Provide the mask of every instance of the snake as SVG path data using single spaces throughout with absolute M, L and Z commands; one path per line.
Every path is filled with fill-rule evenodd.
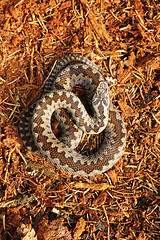
M 126 126 L 120 114 L 111 101 L 109 95 L 108 82 L 113 79 L 110 77 L 105 77 L 103 70 L 97 65 L 85 57 L 78 53 L 69 53 L 58 60 L 54 66 L 44 86 L 42 96 L 34 103 L 26 108 L 20 119 L 19 128 L 20 135 L 26 148 L 47 159 L 51 164 L 65 172 L 73 175 L 86 177 L 101 174 L 107 171 L 118 161 L 125 151 L 127 134 Z M 83 132 L 91 135 L 97 135 L 103 132 L 104 134 L 104 138 L 98 150 L 88 155 L 83 155 L 74 149 L 79 145 Z M 87 94 L 87 100 L 89 105 L 93 111 L 93 116 L 90 116 L 80 98 L 73 93 L 72 88 L 77 85 L 83 86 Z M 62 126 L 62 130 L 65 132 L 60 139 L 55 135 L 51 125 L 51 120 L 53 113 Z M 66 109 L 70 117 L 69 121 L 62 112 L 62 109 Z M 69 131 L 70 126 L 70 118 L 73 126 Z

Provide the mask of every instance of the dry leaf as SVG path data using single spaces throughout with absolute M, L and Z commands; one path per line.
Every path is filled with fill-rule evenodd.
M 89 19 L 91 26 L 93 30 L 98 37 L 105 42 L 107 41 L 110 42 L 113 40 L 112 36 L 108 33 L 105 26 L 102 22 L 98 22 L 96 19 L 96 17 L 94 13 L 89 9 L 88 11 L 88 15 L 87 15 Z M 88 9 L 87 3 L 89 3 L 85 0 L 80 0 L 85 10 Z
M 133 116 L 132 115 L 134 114 L 134 110 L 128 105 L 127 104 L 125 101 L 121 100 L 119 100 L 118 103 L 120 107 L 124 114 L 125 113 L 127 115 Z
M 152 69 L 152 71 L 156 69 L 160 69 L 160 56 L 156 56 L 158 57 L 154 57 L 152 60 L 148 61 L 147 65 L 146 63 L 146 68 L 149 69 L 147 68 Z
M 110 169 L 107 173 L 107 174 L 113 183 L 116 183 L 118 181 L 118 177 L 116 171 L 114 169 Z
M 71 7 L 71 1 L 66 1 L 68 2 L 63 2 L 59 8 L 59 10 L 61 10 Z
M 84 219 L 81 217 L 77 222 L 76 226 L 75 226 L 73 238 L 74 240 L 79 239 L 79 238 L 84 231 L 85 231 L 85 227 L 86 223 Z
M 22 224 L 21 227 L 19 227 L 17 228 L 17 232 L 22 235 L 24 236 L 20 239 L 22 240 L 37 240 L 37 237 L 35 231 L 31 226 L 30 224 Z
M 44 240 L 54 240 L 62 238 L 66 240 L 71 240 L 72 238 L 70 232 L 69 232 L 67 227 L 65 226 L 64 225 L 64 219 L 62 218 L 58 218 L 58 219 L 53 221 L 49 223 L 48 224 L 47 229 L 45 230 L 43 234 L 44 238 Z
M 103 193 L 102 191 L 96 199 L 94 199 L 93 204 L 93 206 L 97 207 L 103 205 L 106 201 L 107 195 L 108 195 L 104 190 Z

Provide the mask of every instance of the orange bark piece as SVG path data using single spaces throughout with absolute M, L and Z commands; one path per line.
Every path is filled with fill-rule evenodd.
M 127 104 L 125 101 L 121 100 L 119 100 L 118 103 L 122 111 L 127 115 L 132 115 L 134 112 L 134 110 L 128 105 Z
M 58 220 L 52 221 L 49 225 L 48 223 L 48 227 L 43 234 L 44 238 L 44 240 L 62 239 L 61 238 L 68 240 L 72 239 L 70 232 L 69 232 L 67 227 L 63 225 L 64 219 L 60 218 L 56 219 Z
M 118 177 L 116 171 L 114 169 L 110 169 L 107 173 L 107 174 L 113 183 L 119 182 L 118 181 Z
M 77 222 L 76 226 L 75 226 L 73 238 L 74 240 L 79 239 L 79 238 L 81 235 L 85 230 L 86 223 L 84 219 L 83 218 L 82 216 Z
M 91 26 L 93 30 L 99 38 L 105 42 L 106 41 L 111 42 L 113 39 L 109 33 L 107 31 L 104 24 L 102 22 L 98 22 L 96 19 L 96 17 L 94 13 L 90 10 L 88 10 L 88 15 L 87 15 L 89 19 Z M 84 8 L 84 9 L 88 9 L 87 2 L 86 0 L 80 0 Z
M 71 1 L 66 1 L 68 2 L 63 2 L 59 8 L 59 10 L 61 10 L 71 7 Z
M 93 204 L 95 207 L 103 205 L 106 201 L 107 196 L 108 194 L 104 191 L 102 191 L 99 195 L 93 202 Z
M 78 183 L 75 183 L 74 188 L 80 188 L 85 189 L 89 188 L 93 190 L 103 190 L 107 189 L 114 188 L 114 186 L 112 186 L 107 183 L 93 184 L 84 183 L 80 182 L 76 182 Z

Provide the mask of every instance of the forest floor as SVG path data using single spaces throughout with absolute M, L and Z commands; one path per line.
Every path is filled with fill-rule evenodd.
M 147 239 L 159 239 L 160 222 L 159 215 L 159 181 L 160 137 L 160 19 L 160 4 L 155 0 L 108 0 L 95 0 L 91 1 L 83 0 L 42 0 L 38 1 L 30 0 L 0 0 L 0 7 L 0 239 L 4 240 L 13 239 L 19 239 L 23 240 L 30 239 L 46 240 L 51 239 L 92 239 L 123 240 L 134 239 L 138 240 Z M 70 52 L 78 52 L 100 66 L 104 71 L 106 76 L 110 76 L 117 79 L 117 85 L 109 85 L 110 98 L 120 113 L 126 125 L 128 134 L 125 152 L 119 161 L 106 173 L 93 177 L 75 177 L 51 166 L 46 160 L 36 156 L 25 149 L 19 135 L 18 126 L 21 115 L 25 108 L 40 96 L 45 81 L 56 60 Z

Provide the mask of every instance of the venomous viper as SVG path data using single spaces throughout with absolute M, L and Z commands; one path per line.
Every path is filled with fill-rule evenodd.
M 126 140 L 127 134 L 125 125 L 120 115 L 111 102 L 109 96 L 107 83 L 102 69 L 78 53 L 71 53 L 61 58 L 56 64 L 49 78 L 45 84 L 42 97 L 38 101 L 27 108 L 22 115 L 19 127 L 20 134 L 25 146 L 30 150 L 39 154 L 45 157 L 55 166 L 70 174 L 82 176 L 92 176 L 103 173 L 112 167 L 119 159 L 123 154 L 126 144 Z M 99 149 L 94 153 L 88 156 L 82 155 L 73 149 L 79 144 L 83 131 L 89 134 L 98 134 L 104 130 L 104 139 Z M 72 92 L 72 88 L 76 85 L 81 85 L 87 93 L 89 103 L 92 107 L 94 111 L 94 115 L 91 119 L 80 99 Z M 55 136 L 52 130 L 51 123 L 51 119 L 53 112 L 60 123 L 66 135 L 60 139 Z M 65 117 L 61 112 L 60 108 L 65 108 L 70 114 L 73 120 L 73 126 L 71 130 L 69 130 L 70 122 L 69 124 Z

